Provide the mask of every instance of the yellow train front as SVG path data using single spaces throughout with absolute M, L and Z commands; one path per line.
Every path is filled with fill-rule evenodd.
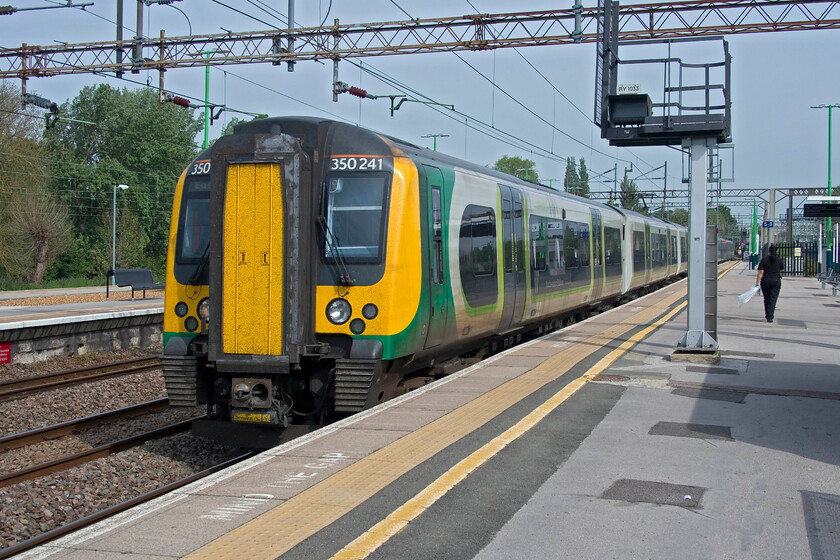
M 168 257 L 163 368 L 172 405 L 207 404 L 208 418 L 194 423 L 193 432 L 222 442 L 249 447 L 268 447 L 295 433 L 323 423 L 330 414 L 356 412 L 395 395 L 400 378 L 383 366 L 416 345 L 422 329 L 413 327 L 418 318 L 423 267 L 416 168 L 381 136 L 349 125 L 312 118 L 269 118 L 238 126 L 234 134 L 220 139 L 183 173 L 176 192 Z

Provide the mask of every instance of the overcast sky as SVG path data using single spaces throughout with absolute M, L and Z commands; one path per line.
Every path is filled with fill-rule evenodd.
M 339 79 L 379 96 L 406 92 L 377 79 L 371 72 L 382 73 L 429 98 L 455 106 L 456 112 L 407 102 L 391 118 L 388 99 L 362 100 L 345 94 L 332 102 L 332 63 L 300 62 L 291 74 L 284 65 L 237 65 L 210 69 L 211 103 L 225 104 L 232 109 L 277 115 L 312 115 L 348 121 L 431 148 L 430 134 L 447 134 L 437 139 L 437 150 L 481 164 L 491 164 L 505 154 L 533 159 L 544 184 L 555 178 L 562 186 L 566 157 L 585 158 L 591 177 L 602 171 L 611 185 L 615 165 L 620 179 L 631 163 L 640 190 L 663 188 L 662 170 L 651 171 L 668 161 L 668 188 L 679 188 L 684 170 L 680 151 L 667 148 L 611 148 L 593 123 L 595 56 L 594 43 L 476 53 L 470 52 L 372 57 L 341 63 Z M 836 56 L 840 31 L 820 30 L 727 36 L 732 57 L 732 95 L 734 156 L 723 154 L 723 175 L 735 177 L 722 188 L 810 187 L 827 185 L 828 111 L 810 106 L 840 102 L 840 73 Z M 339 18 L 342 23 L 361 23 L 422 18 L 554 9 L 568 6 L 542 0 L 512 3 L 493 0 L 296 0 L 295 19 L 299 25 L 310 27 Z M 259 30 L 284 26 L 288 0 L 184 0 L 169 6 L 154 5 L 146 8 L 145 35 L 157 38 L 162 28 L 168 36 Z M 20 12 L 0 18 L 0 47 L 107 41 L 115 39 L 115 1 L 97 0 L 84 10 L 68 8 Z M 101 83 L 130 89 L 159 84 L 157 71 L 144 72 L 121 79 L 101 76 L 65 76 L 29 79 L 27 90 L 60 103 L 76 96 L 82 86 Z M 165 89 L 200 100 L 204 96 L 205 69 L 172 69 L 165 74 Z M 690 62 L 709 62 L 723 59 L 719 41 L 713 45 L 682 45 L 678 54 Z M 622 69 L 618 82 L 642 83 L 656 102 L 662 74 Z M 833 184 L 840 184 L 840 109 L 834 116 Z M 124 38 L 134 36 L 136 4 L 125 0 Z M 66 3 L 58 0 L 13 0 L 12 5 L 19 8 Z M 217 137 L 231 113 L 224 113 L 211 129 L 210 138 Z M 495 127 L 504 141 L 476 131 L 482 124 Z M 659 47 L 642 55 L 665 56 L 666 51 Z M 621 57 L 640 57 L 629 49 L 620 51 Z M 592 179 L 591 190 L 610 189 Z M 732 207 L 736 214 L 746 213 L 748 209 Z

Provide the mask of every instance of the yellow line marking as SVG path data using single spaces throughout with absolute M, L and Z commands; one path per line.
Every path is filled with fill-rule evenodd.
M 529 431 L 561 404 L 581 389 L 589 381 L 604 371 L 633 346 L 680 311 L 687 305 L 685 301 L 673 310 L 623 343 L 598 362 L 593 368 L 571 382 L 549 399 L 513 426 L 458 463 L 418 494 L 336 554 L 330 560 L 363 560 L 425 511 L 470 474 L 492 458 L 511 443 Z
M 186 559 L 238 560 L 246 549 L 249 560 L 272 560 L 332 523 L 421 463 L 498 416 L 502 412 L 550 382 L 558 379 L 583 359 L 633 328 L 649 323 L 686 294 L 683 287 L 640 311 L 580 341 L 545 360 L 540 365 L 501 385 L 444 416 L 386 446 L 294 496 L 276 507 L 187 555 Z M 410 508 L 404 508 L 400 515 L 412 518 Z M 400 525 L 398 521 L 381 531 L 390 530 Z M 619 317 L 628 310 L 618 309 Z M 586 329 L 586 323 L 579 328 Z

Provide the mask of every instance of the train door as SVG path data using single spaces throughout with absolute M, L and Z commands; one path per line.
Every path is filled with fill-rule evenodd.
M 502 211 L 502 240 L 504 288 L 503 293 L 504 301 L 499 330 L 503 332 L 519 326 L 524 309 L 526 296 L 525 245 L 526 234 L 524 224 L 523 196 L 520 190 L 500 184 Z
M 603 242 L 602 220 L 600 210 L 592 208 L 591 211 L 591 226 L 592 230 L 590 235 L 591 241 L 592 257 L 591 261 L 592 265 L 593 282 L 592 299 L 594 301 L 600 299 L 602 292 L 604 283 Z
M 429 272 L 428 276 L 429 304 L 429 326 L 425 346 L 427 348 L 439 345 L 444 339 L 446 328 L 448 312 L 448 301 L 445 287 L 446 267 L 444 256 L 444 237 L 443 218 L 444 198 L 442 172 L 437 168 L 423 165 L 426 179 L 428 198 L 428 252 Z

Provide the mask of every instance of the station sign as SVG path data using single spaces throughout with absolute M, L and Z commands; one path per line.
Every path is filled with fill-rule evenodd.
M 0 364 L 7 363 L 11 362 L 11 342 L 6 342 L 4 343 L 0 343 Z
M 772 221 L 763 221 L 762 223 L 762 227 L 765 228 L 773 228 L 774 226 L 774 222 Z
M 804 217 L 825 218 L 833 218 L 840 217 L 840 203 L 816 204 L 810 204 L 806 203 L 804 206 Z

